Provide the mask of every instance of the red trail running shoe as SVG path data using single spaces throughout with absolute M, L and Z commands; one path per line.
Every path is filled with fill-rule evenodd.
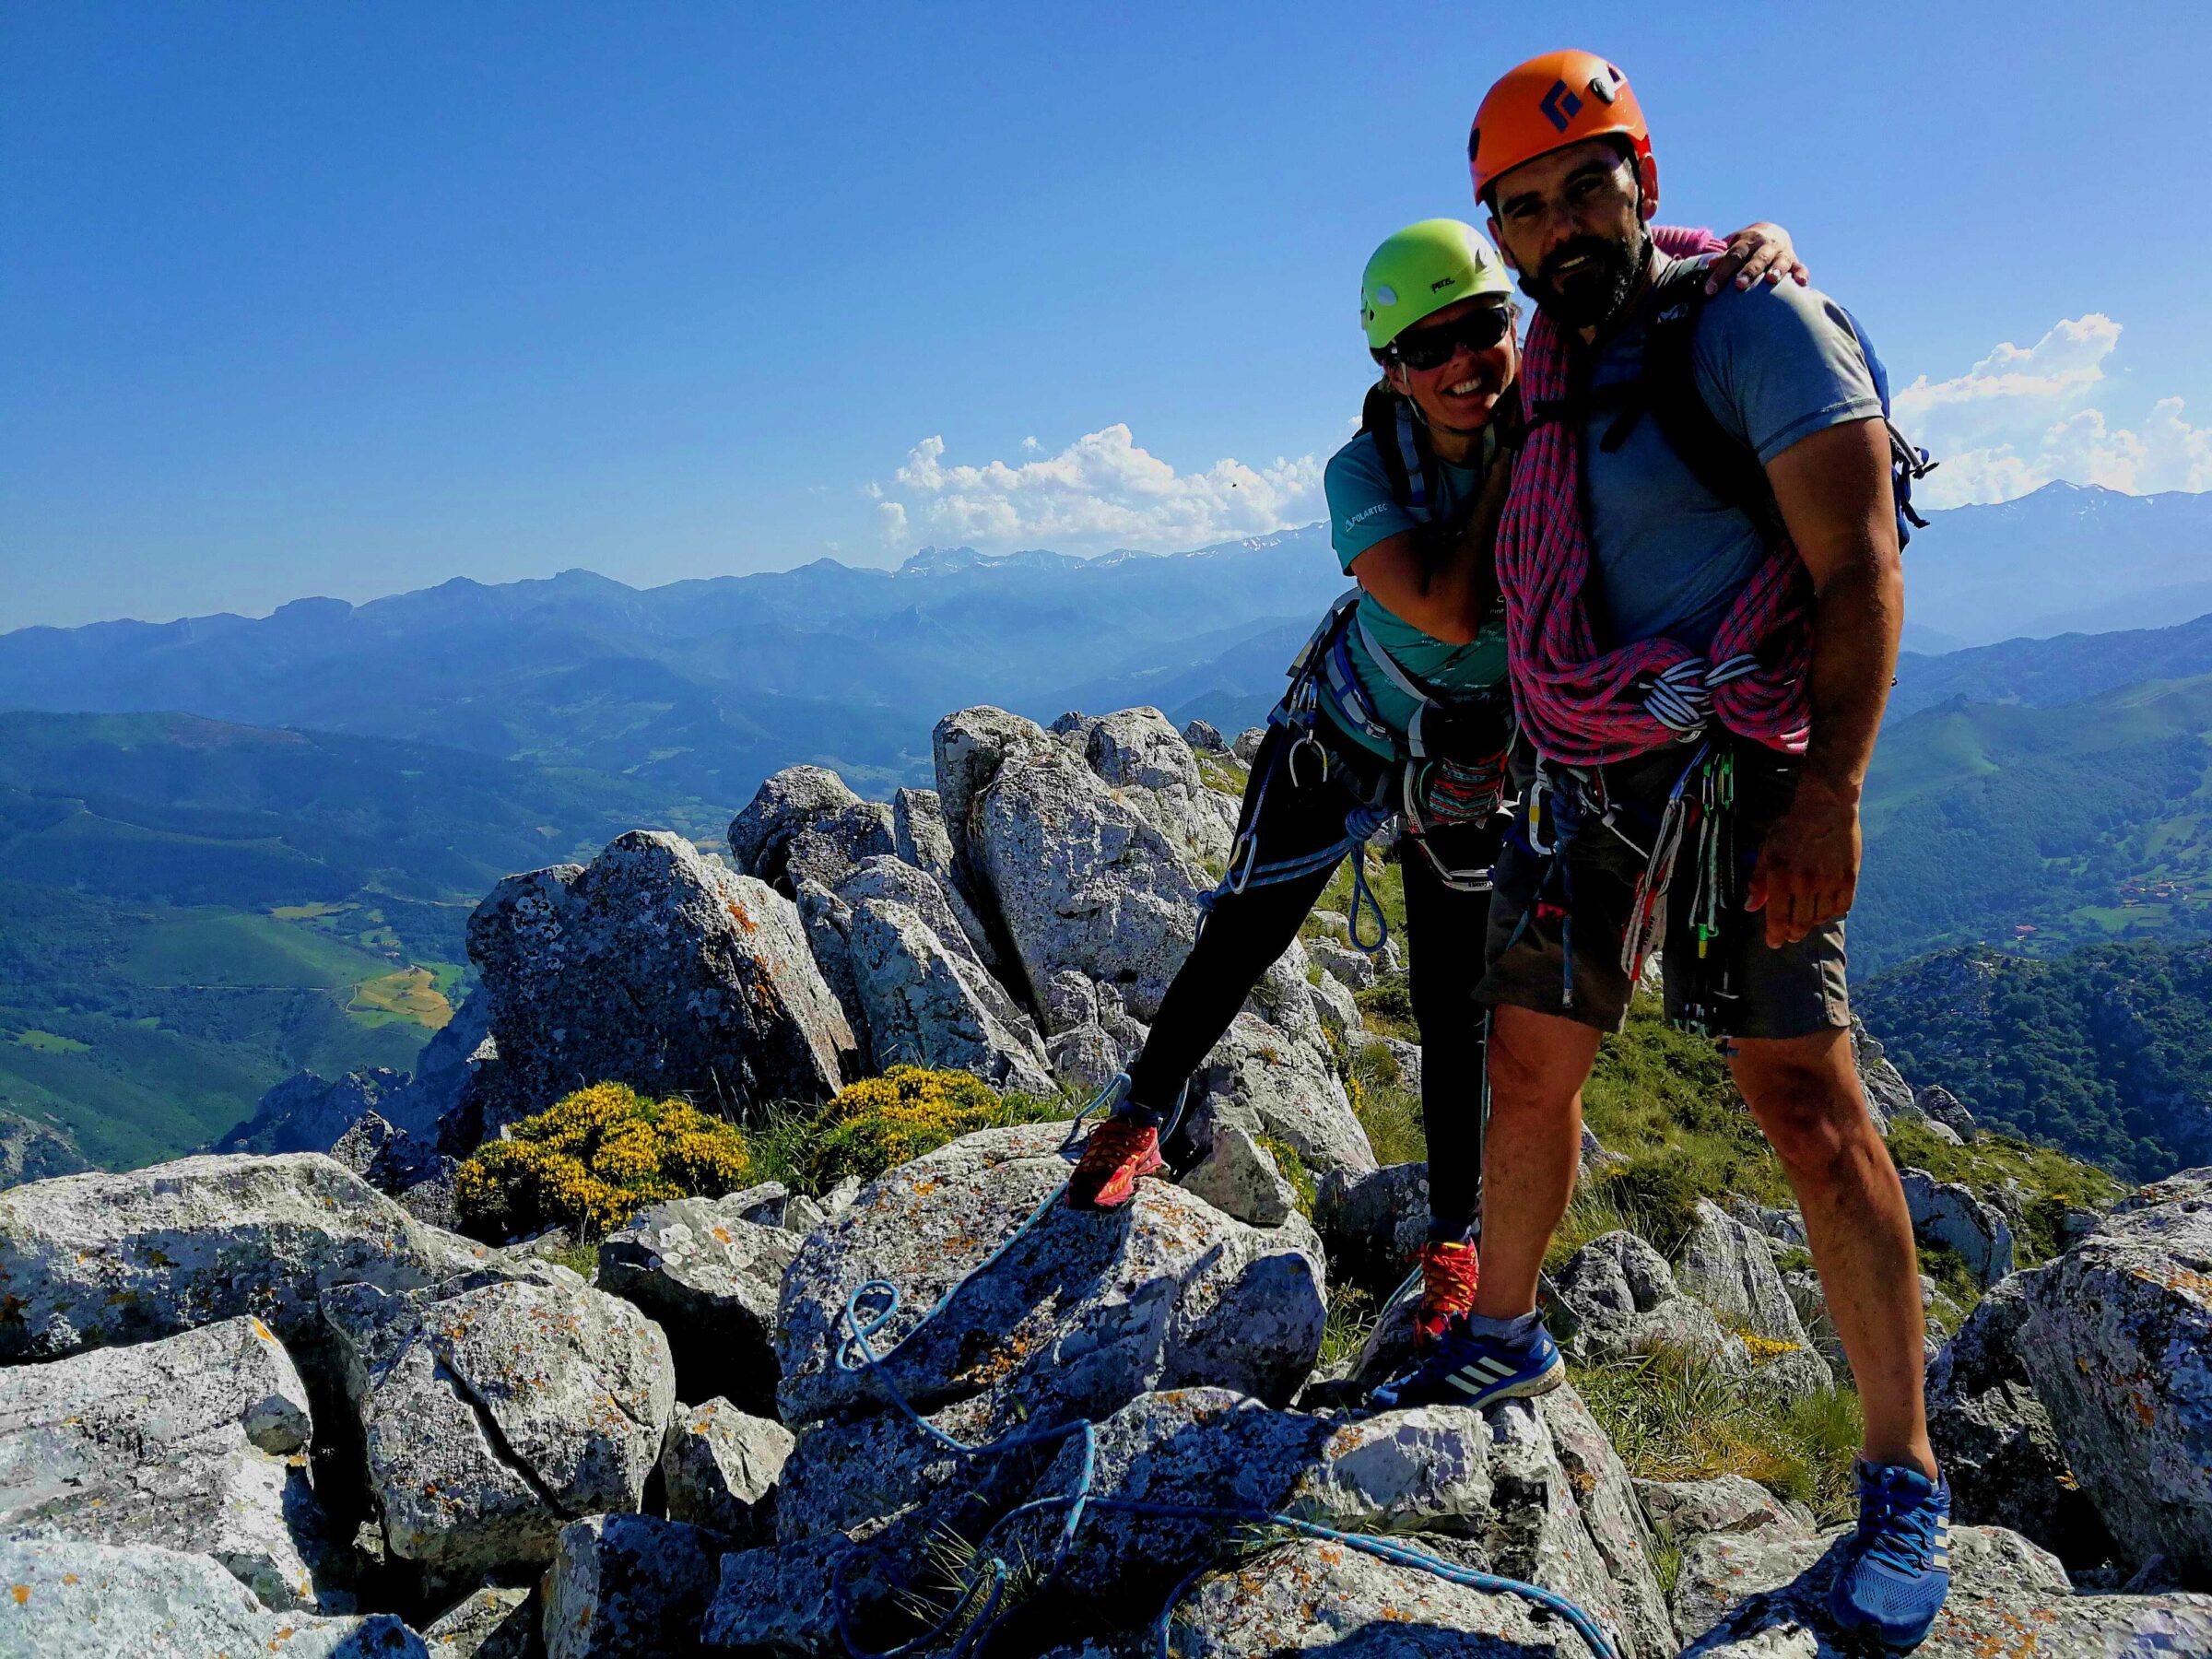
M 1068 1182 L 1067 1200 L 1069 1207 L 1086 1210 L 1112 1210 L 1127 1205 L 1133 1197 L 1137 1180 L 1165 1169 L 1159 1151 L 1159 1130 L 1125 1116 L 1110 1116 L 1099 1124 L 1087 1137 L 1081 1158 Z
M 1441 1338 L 1451 1318 L 1470 1312 L 1479 1280 L 1477 1247 L 1467 1241 L 1430 1241 L 1424 1245 L 1419 1255 L 1423 1288 L 1414 1317 L 1417 1348 L 1426 1350 Z

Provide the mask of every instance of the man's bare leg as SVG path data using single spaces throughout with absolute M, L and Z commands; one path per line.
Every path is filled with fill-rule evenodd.
M 1581 1088 L 1599 1048 L 1601 1032 L 1564 1018 L 1502 1005 L 1494 1010 L 1487 1058 L 1492 1103 L 1484 1148 L 1480 1275 L 1473 1312 L 1491 1319 L 1512 1319 L 1533 1311 L 1543 1257 L 1572 1193 L 1581 1149 Z
M 1731 1068 L 1762 1131 L 1774 1147 L 1797 1197 L 1830 1314 L 1860 1389 L 1865 1419 L 1865 1456 L 1872 1463 L 1909 1465 L 1934 1478 L 1936 1466 L 1927 1435 L 1924 1390 L 1924 1320 L 1911 1218 L 1896 1169 L 1867 1112 L 1852 1059 L 1847 1030 L 1837 1029 L 1802 1039 L 1740 1041 Z

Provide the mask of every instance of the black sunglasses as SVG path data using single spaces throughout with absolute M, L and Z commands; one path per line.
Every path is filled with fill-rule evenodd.
M 1496 347 L 1512 329 L 1510 312 L 1504 308 L 1483 306 L 1450 324 L 1404 332 L 1385 349 L 1392 359 L 1418 371 L 1431 371 L 1450 361 L 1461 345 L 1477 354 Z

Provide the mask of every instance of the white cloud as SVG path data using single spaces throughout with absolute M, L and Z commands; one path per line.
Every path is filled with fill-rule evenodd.
M 980 466 L 944 465 L 945 441 L 936 435 L 918 442 L 888 482 L 869 485 L 886 543 L 903 544 L 909 533 L 909 512 L 935 536 L 986 546 L 1045 546 L 1079 550 L 1118 544 L 1164 551 L 1272 531 L 1324 516 L 1322 460 L 1311 454 L 1257 468 L 1226 458 L 1202 472 L 1183 473 L 1135 444 L 1129 427 L 1118 423 L 1077 440 L 1055 455 L 1011 464 L 995 460 Z
M 2087 400 L 2105 381 L 2105 364 L 2119 344 L 2123 327 L 2107 315 L 2093 313 L 2059 323 L 2030 347 L 2003 343 L 1964 375 L 1934 383 L 1923 376 L 1896 394 L 1899 423 L 1943 464 L 1916 491 L 1916 500 L 1931 508 L 2004 501 L 2061 478 L 2135 493 L 2212 488 L 2212 429 L 2192 426 L 2180 397 L 2163 398 L 2136 429 L 2117 426 Z

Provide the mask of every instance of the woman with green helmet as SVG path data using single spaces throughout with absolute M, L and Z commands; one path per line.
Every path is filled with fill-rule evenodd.
M 1518 362 L 1512 279 L 1500 257 L 1471 225 L 1430 218 L 1394 234 L 1369 259 L 1360 288 L 1360 320 L 1382 378 L 1367 394 L 1361 430 L 1333 457 L 1324 474 L 1334 549 L 1358 586 L 1336 603 L 1309 642 L 1253 763 L 1230 873 L 1212 897 L 1198 941 L 1166 994 L 1144 1045 L 1118 1083 L 1112 1112 L 1088 1136 L 1067 1194 L 1076 1208 L 1114 1209 L 1129 1202 L 1138 1179 L 1164 1169 L 1189 1078 L 1298 929 L 1346 856 L 1394 818 L 1407 830 L 1401 851 L 1412 1003 L 1420 1034 L 1430 1216 L 1414 1334 L 1424 1346 L 1473 1303 L 1477 1254 L 1470 1241 L 1479 1204 L 1485 1019 L 1473 994 L 1483 974 L 1490 871 L 1505 820 L 1502 797 L 1512 717 L 1491 547 L 1521 423 L 1512 389 Z M 1804 279 L 1785 233 L 1761 223 L 1734 234 L 1710 282 Z M 1662 245 L 1709 248 L 1703 232 L 1659 231 Z M 1380 935 L 1364 935 L 1355 886 L 1353 942 L 1379 950 Z

